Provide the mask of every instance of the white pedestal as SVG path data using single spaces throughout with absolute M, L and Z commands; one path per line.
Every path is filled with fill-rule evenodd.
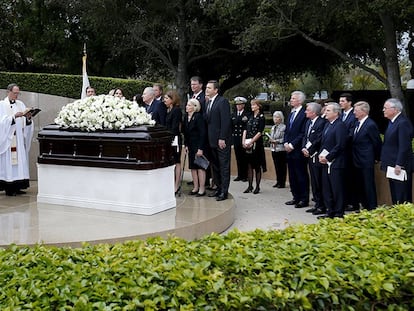
M 106 210 L 146 215 L 152 215 L 177 206 L 174 191 L 174 166 L 151 170 L 134 170 L 57 165 L 43 164 L 38 164 L 38 191 L 37 202 Z

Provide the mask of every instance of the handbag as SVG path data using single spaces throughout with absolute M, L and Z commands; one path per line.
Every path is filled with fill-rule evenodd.
M 194 162 L 194 164 L 198 165 L 200 167 L 205 170 L 207 169 L 210 163 L 208 159 L 203 155 L 199 156 L 196 156 Z

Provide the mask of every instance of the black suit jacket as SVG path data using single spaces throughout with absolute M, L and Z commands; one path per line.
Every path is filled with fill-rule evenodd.
M 388 166 L 392 166 L 399 165 L 411 173 L 412 171 L 412 163 L 413 153 L 411 143 L 413 136 L 413 128 L 410 120 L 401 114 L 400 114 L 390 126 L 387 129 L 384 135 L 384 141 L 381 153 L 381 169 L 385 171 Z
M 326 119 L 319 117 L 315 120 L 315 121 L 309 133 L 309 129 L 312 121 L 308 119 L 305 125 L 305 134 L 303 138 L 302 144 L 302 148 L 306 148 L 308 150 L 308 151 L 311 157 L 313 154 L 318 153 L 321 145 L 322 136 L 323 130 L 326 124 Z M 311 145 L 307 147 L 309 141 Z M 317 154 L 315 155 L 317 158 L 318 154 Z
M 166 123 L 166 119 L 167 109 L 164 103 L 158 100 L 154 99 L 150 106 L 148 107 L 147 112 L 151 114 L 152 115 L 152 119 L 158 124 L 165 125 Z
M 284 139 L 284 143 L 291 143 L 294 148 L 295 149 L 287 154 L 289 158 L 296 159 L 304 158 L 301 150 L 302 148 L 302 143 L 305 132 L 306 117 L 305 113 L 305 109 L 302 107 L 296 116 L 291 126 L 289 118 L 287 120 Z
M 208 127 L 208 139 L 210 147 L 214 148 L 218 148 L 218 140 L 225 140 L 226 145 L 231 146 L 231 119 L 230 106 L 228 100 L 223 97 L 218 95 L 213 102 L 212 106 L 209 112 L 206 111 L 206 119 Z
M 323 131 L 320 152 L 322 152 L 325 148 L 329 153 L 326 157 L 327 161 L 332 162 L 331 168 L 345 168 L 345 148 L 348 135 L 346 127 L 342 121 L 338 118 L 331 124 L 328 120 Z
M 352 147 L 353 161 L 355 167 L 362 168 L 374 168 L 375 160 L 379 160 L 381 147 L 381 140 L 379 131 L 377 126 L 375 122 L 371 119 L 367 118 L 357 132 L 354 130 Z

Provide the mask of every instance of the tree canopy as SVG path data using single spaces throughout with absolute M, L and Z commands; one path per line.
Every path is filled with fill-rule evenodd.
M 407 0 L 318 0 L 314 1 L 298 0 L 237 0 L 204 1 L 184 0 L 171 1 L 151 0 L 136 1 L 132 0 L 18 0 L 13 2 L 0 0 L 0 23 L 3 30 L 0 36 L 0 68 L 4 70 L 65 73 L 80 73 L 83 42 L 87 42 L 88 54 L 88 71 L 89 75 L 121 77 L 137 77 L 154 81 L 173 81 L 182 96 L 188 91 L 188 80 L 191 75 L 199 75 L 206 79 L 220 79 L 223 91 L 250 77 L 285 81 L 294 75 L 305 72 L 321 75 L 344 63 L 362 68 L 387 85 L 394 97 L 402 98 L 400 74 L 398 64 L 398 46 L 402 33 L 413 32 L 411 23 L 414 18 L 414 4 Z M 383 74 L 368 65 L 377 64 L 383 67 Z

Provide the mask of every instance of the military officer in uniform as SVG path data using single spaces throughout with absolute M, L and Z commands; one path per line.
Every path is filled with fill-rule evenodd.
M 250 112 L 246 111 L 245 106 L 247 99 L 239 96 L 234 99 L 234 101 L 236 108 L 232 114 L 232 140 L 237 166 L 237 170 L 238 174 L 234 181 L 240 181 L 247 182 L 247 161 L 246 154 L 245 150 L 242 145 L 242 138 L 243 132 L 246 128 L 247 123 L 250 117 Z

